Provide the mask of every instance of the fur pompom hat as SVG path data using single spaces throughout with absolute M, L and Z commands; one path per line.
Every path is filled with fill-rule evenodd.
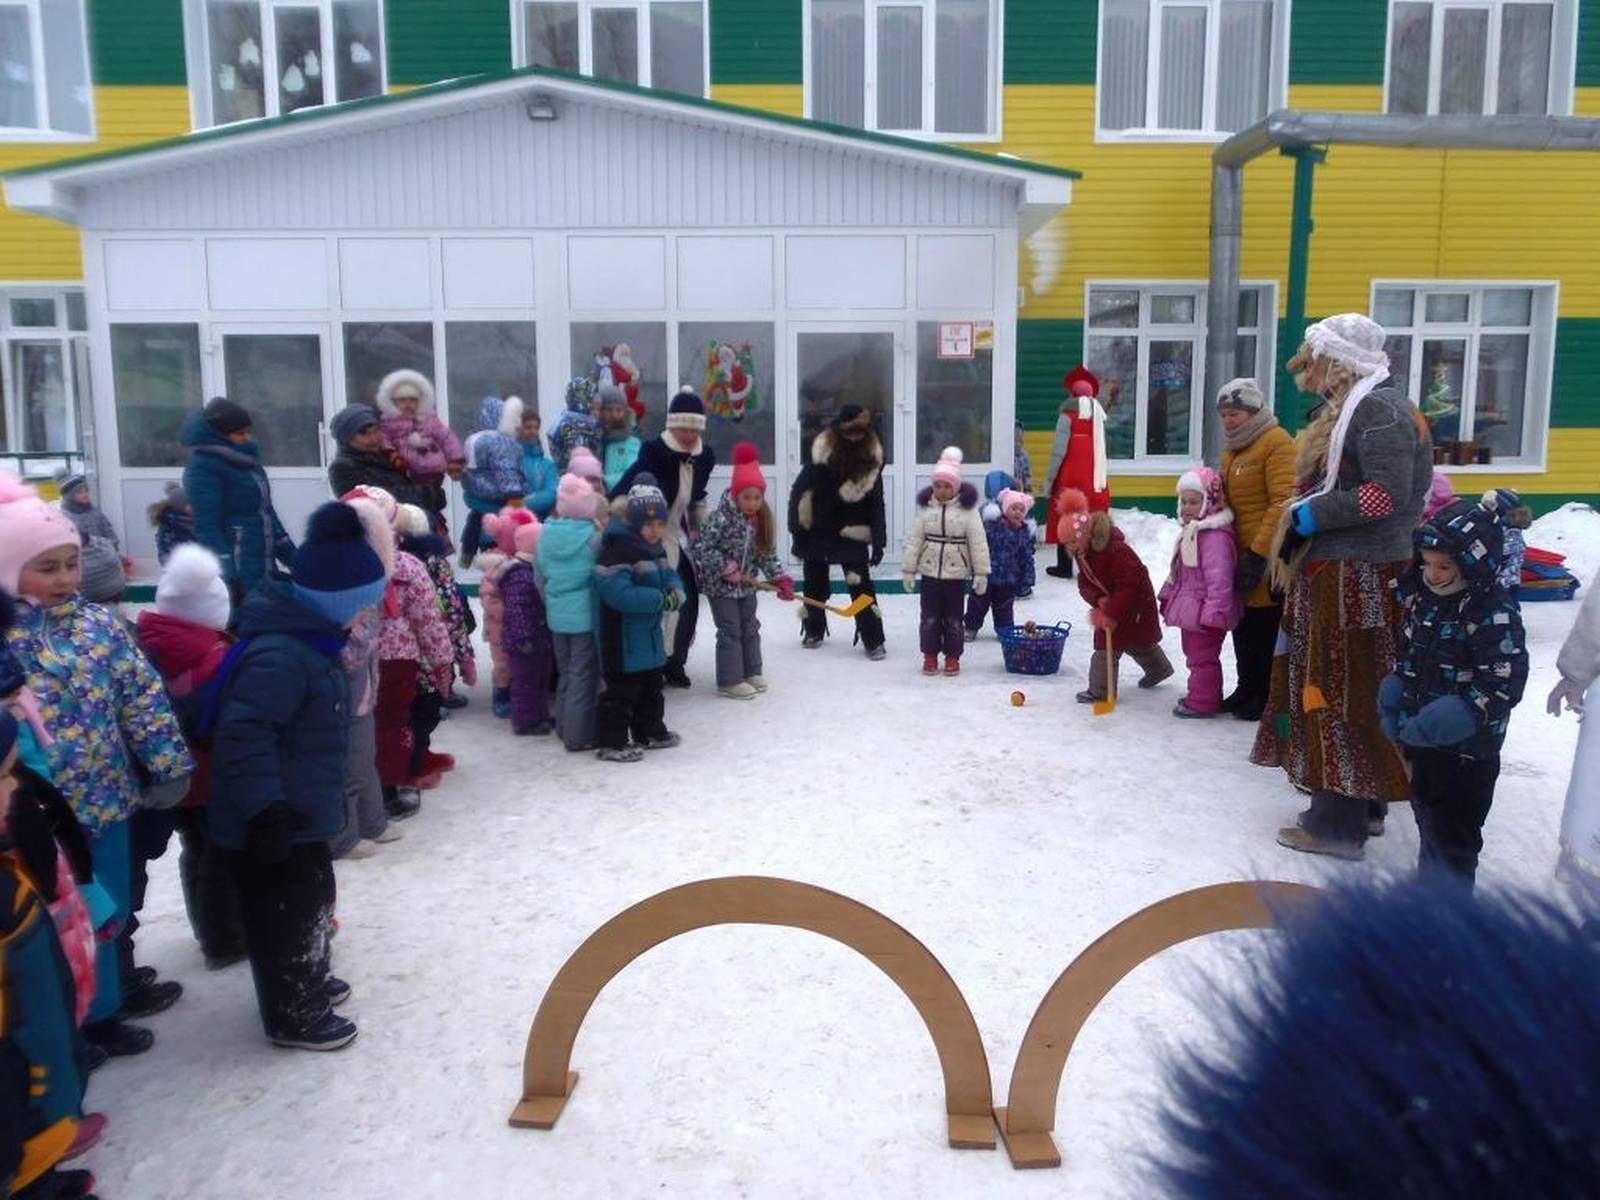
M 386 577 L 392 575 L 396 550 L 395 535 L 389 520 L 377 503 L 366 495 L 360 494 L 363 489 L 355 489 L 342 500 L 354 509 L 361 521 L 367 545 L 379 558 Z
M 741 442 L 733 448 L 732 456 L 733 466 L 730 489 L 736 497 L 742 491 L 753 488 L 765 494 L 766 488 L 766 481 L 760 469 L 760 457 L 758 448 L 752 442 Z
M 431 532 L 428 516 L 419 506 L 412 504 L 399 504 L 397 508 L 394 524 L 395 531 L 402 536 L 418 537 L 426 535 Z
M 361 611 L 382 599 L 387 582 L 380 557 L 367 545 L 364 527 L 357 512 L 348 503 L 328 502 L 312 512 L 305 536 L 294 556 L 291 571 L 293 589 L 297 599 L 333 625 L 347 628 Z
M 82 546 L 82 539 L 77 527 L 67 515 L 41 499 L 35 489 L 10 472 L 0 471 L 0 589 L 13 596 L 17 596 L 20 574 L 27 563 L 47 551 L 63 546 Z
M 932 473 L 933 482 L 945 481 L 958 488 L 962 480 L 960 471 L 964 458 L 962 450 L 955 446 L 948 446 L 941 453 L 939 460 Z
M 604 481 L 604 469 L 600 462 L 588 447 L 580 445 L 574 447 L 568 459 L 567 472 L 589 481 Z
M 1024 492 L 1011 488 L 1006 488 L 1001 490 L 996 499 L 1002 513 L 1007 516 L 1024 516 L 1033 509 L 1035 502 L 1034 497 Z
M 555 513 L 558 517 L 582 520 L 592 520 L 601 501 L 588 481 L 576 473 L 570 471 L 561 477 L 557 489 Z
M 500 513 L 487 515 L 484 520 L 484 527 L 493 538 L 498 552 L 508 557 L 516 552 L 515 533 L 519 527 L 535 520 L 532 513 L 522 508 L 505 508 Z
M 340 501 L 347 502 L 358 498 L 367 500 L 374 504 L 387 522 L 392 526 L 395 520 L 398 508 L 398 504 L 393 495 L 385 489 L 369 485 L 360 485 L 339 497 Z
M 154 609 L 158 613 L 218 631 L 226 630 L 231 612 L 230 594 L 222 578 L 221 565 L 215 554 L 197 543 L 179 544 L 171 553 L 160 577 L 155 595 Z
M 518 559 L 527 562 L 532 562 L 543 532 L 543 525 L 530 513 L 526 513 L 527 520 L 517 524 L 513 532 L 513 552 Z

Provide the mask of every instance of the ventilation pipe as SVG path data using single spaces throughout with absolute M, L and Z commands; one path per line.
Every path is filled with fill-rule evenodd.
M 1564 150 L 1600 150 L 1600 119 L 1545 116 L 1411 116 L 1280 110 L 1224 141 L 1213 153 L 1210 264 L 1205 390 L 1200 399 L 1206 410 L 1203 443 L 1205 461 L 1216 463 L 1221 449 L 1221 431 L 1211 402 L 1222 386 L 1239 373 L 1235 351 L 1239 290 L 1244 166 L 1274 149 L 1296 157 L 1296 184 L 1288 307 L 1303 319 L 1309 256 L 1311 173 L 1320 157 L 1314 150 L 1336 144 L 1413 148 L 1541 151 Z M 1289 329 L 1289 345 L 1279 347 L 1280 364 L 1296 351 L 1300 330 Z

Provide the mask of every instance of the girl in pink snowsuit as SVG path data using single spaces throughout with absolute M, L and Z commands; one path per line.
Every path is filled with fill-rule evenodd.
M 386 449 L 401 456 L 407 473 L 414 482 L 436 486 L 442 484 L 446 472 L 458 479 L 464 471 L 465 456 L 461 441 L 437 415 L 434 389 L 429 380 L 417 371 L 396 370 L 382 379 L 376 394 L 376 405 L 381 416 L 380 427 Z
M 477 560 L 481 573 L 479 595 L 483 610 L 483 638 L 490 651 L 492 670 L 492 704 L 494 715 L 502 719 L 510 718 L 510 662 L 501 645 L 504 615 L 504 604 L 499 585 L 503 576 L 515 563 L 514 533 L 518 525 L 532 522 L 534 516 L 525 509 L 508 507 L 484 519 L 484 529 L 494 540 L 494 549 L 480 554 Z
M 1233 586 L 1237 553 L 1233 529 L 1233 513 L 1224 503 L 1221 477 L 1213 469 L 1202 467 L 1186 472 L 1178 482 L 1180 533 L 1169 576 L 1158 597 L 1164 623 L 1179 630 L 1189 672 L 1188 693 L 1173 710 L 1181 718 L 1211 718 L 1220 710 L 1222 695 L 1221 649 L 1226 636 L 1242 616 L 1242 603 Z

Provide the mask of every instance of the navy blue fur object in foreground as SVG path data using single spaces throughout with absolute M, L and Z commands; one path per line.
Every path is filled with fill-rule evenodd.
M 1436 881 L 1409 879 L 1331 892 L 1327 900 L 1290 919 L 1235 1000 L 1217 1001 L 1226 1045 L 1213 1053 L 1186 1056 L 1171 1068 L 1161 1119 L 1163 1144 L 1156 1152 L 1156 1195 L 1198 1198 L 1402 1198 L 1414 1200 L 1600 1197 L 1600 944 L 1563 910 L 1529 893 L 1492 893 L 1473 899 Z

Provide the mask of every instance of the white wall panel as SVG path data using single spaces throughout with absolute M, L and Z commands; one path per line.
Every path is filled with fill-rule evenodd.
M 788 307 L 803 309 L 898 309 L 906 307 L 905 238 L 893 236 L 845 236 L 795 235 L 785 239 L 785 272 Z
M 960 309 L 987 312 L 994 301 L 995 241 L 992 235 L 970 236 L 923 235 L 918 237 L 917 299 L 920 307 Z
M 206 269 L 211 308 L 220 311 L 257 310 L 285 311 L 325 309 L 329 304 L 327 241 L 319 239 L 220 238 L 206 242 Z
M 769 237 L 682 237 L 677 240 L 677 301 L 680 310 L 771 310 L 774 306 L 773 239 Z
M 252 148 L 244 141 L 237 155 L 84 187 L 83 225 L 91 229 L 457 228 L 461 229 L 892 225 L 1008 227 L 1015 225 L 1020 182 L 973 175 L 958 162 L 888 162 L 865 146 L 793 143 L 763 132 L 697 124 L 690 114 L 626 112 L 596 104 L 564 103 L 557 121 L 529 122 L 520 101 L 486 97 L 484 107 L 390 126 Z
M 105 284 L 108 309 L 114 312 L 198 309 L 205 305 L 200 249 L 192 240 L 148 239 L 111 239 L 104 242 Z
M 340 287 L 343 306 L 348 309 L 427 309 L 432 307 L 431 265 L 428 239 L 419 238 L 345 238 L 339 242 Z
M 447 238 L 442 241 L 445 304 L 451 309 L 533 307 L 535 302 L 533 242 L 525 238 Z
M 614 236 L 576 237 L 567 239 L 569 302 L 573 310 L 587 311 L 657 310 L 666 308 L 666 244 L 664 238 Z

